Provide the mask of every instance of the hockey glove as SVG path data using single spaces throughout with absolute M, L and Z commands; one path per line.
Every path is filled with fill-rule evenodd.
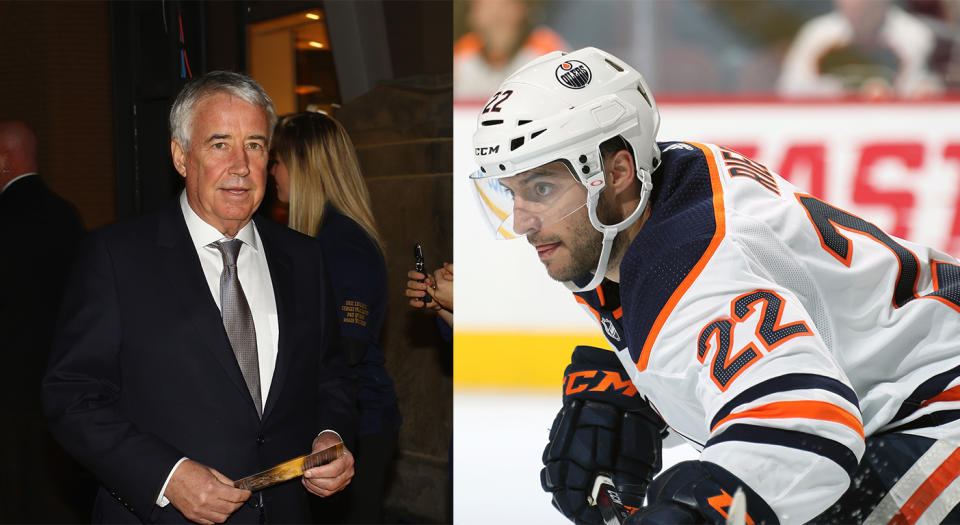
M 544 490 L 552 494 L 552 503 L 562 513 L 577 524 L 604 523 L 596 507 L 589 505 L 588 500 L 598 473 L 608 475 L 619 492 L 624 505 L 634 509 L 642 506 L 645 490 L 651 478 L 661 467 L 661 433 L 666 426 L 638 393 L 630 381 L 613 351 L 579 345 L 573 353 L 572 362 L 565 371 L 563 407 L 554 420 L 543 456 L 544 467 L 541 472 L 541 483 Z
M 655 478 L 648 489 L 648 506 L 636 512 L 625 521 L 625 525 L 725 524 L 733 495 L 738 487 L 742 488 L 746 497 L 746 525 L 773 524 L 778 523 L 776 515 L 763 499 L 732 473 L 713 463 L 697 461 L 685 461 L 675 465 Z

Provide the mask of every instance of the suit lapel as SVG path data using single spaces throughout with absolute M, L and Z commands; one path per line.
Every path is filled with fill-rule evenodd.
M 217 360 L 241 395 L 250 399 L 250 409 L 256 415 L 256 408 L 244 381 L 241 371 L 225 333 L 220 313 L 212 296 L 200 265 L 196 251 L 191 242 L 178 202 L 160 215 L 158 227 L 158 243 L 160 254 L 160 266 L 171 291 L 178 299 L 182 307 L 182 312 L 198 333 L 200 345 Z
M 282 391 L 292 357 L 294 336 L 293 331 L 294 325 L 292 321 L 296 316 L 296 300 L 292 260 L 288 253 L 284 251 L 273 233 L 274 224 L 267 224 L 268 220 L 255 220 L 263 244 L 274 291 L 277 309 L 279 334 L 277 355 L 273 377 L 263 413 L 262 421 L 267 419 Z

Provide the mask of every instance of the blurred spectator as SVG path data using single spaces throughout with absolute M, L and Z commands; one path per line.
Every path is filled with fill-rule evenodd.
M 558 50 L 565 50 L 567 46 L 563 39 L 550 29 L 542 26 L 535 28 L 531 22 L 531 2 L 527 0 L 471 0 L 468 9 L 468 24 L 471 30 L 454 43 L 454 95 L 458 98 L 469 98 L 486 99 L 507 76 L 520 66 L 541 55 Z
M 359 377 L 360 389 L 358 399 L 360 419 L 356 451 L 356 475 L 346 491 L 348 509 L 324 509 L 324 522 L 365 523 L 382 523 L 387 481 L 396 452 L 401 416 L 393 381 L 387 373 L 380 335 L 386 315 L 387 274 L 380 237 L 376 229 L 367 188 L 363 178 L 352 142 L 341 124 L 327 115 L 307 112 L 281 118 L 273 138 L 271 175 L 276 179 L 278 200 L 290 203 L 288 227 L 315 237 L 323 244 L 326 264 L 335 297 L 342 346 Z
M 810 96 L 814 97 L 856 95 L 869 99 L 885 98 L 891 96 L 915 98 L 933 95 L 942 92 L 942 83 L 930 70 L 930 59 L 934 50 L 935 38 L 931 28 L 887 0 L 835 0 L 835 11 L 813 19 L 802 27 L 787 53 L 778 85 L 779 93 L 788 96 Z
M 0 522 L 68 522 L 89 520 L 89 502 L 92 498 L 93 478 L 67 456 L 53 440 L 42 419 L 40 396 L 40 383 L 50 351 L 51 339 L 66 279 L 83 227 L 81 220 L 74 206 L 48 189 L 38 174 L 37 140 L 32 130 L 22 121 L 0 121 L 0 237 L 3 243 L 0 258 L 0 354 L 3 360 L 0 375 L 0 396 L 7 401 L 0 448 L 0 501 Z
M 936 46 L 931 61 L 931 67 L 943 80 L 945 91 L 955 91 L 960 90 L 960 0 L 908 0 L 907 9 L 926 23 L 933 31 L 936 36 Z

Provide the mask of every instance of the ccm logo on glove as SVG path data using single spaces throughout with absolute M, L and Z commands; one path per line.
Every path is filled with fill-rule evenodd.
M 638 391 L 629 379 L 624 379 L 619 372 L 607 370 L 581 370 L 564 375 L 564 389 L 567 396 L 588 390 L 592 392 L 617 391 L 627 397 L 638 396 Z

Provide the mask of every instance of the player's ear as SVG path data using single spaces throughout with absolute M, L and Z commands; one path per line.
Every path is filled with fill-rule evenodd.
M 605 168 L 607 175 L 607 187 L 614 189 L 614 194 L 619 194 L 629 188 L 630 188 L 636 177 L 636 169 L 633 157 L 629 151 L 623 149 L 618 151 L 606 159 L 605 164 Z

